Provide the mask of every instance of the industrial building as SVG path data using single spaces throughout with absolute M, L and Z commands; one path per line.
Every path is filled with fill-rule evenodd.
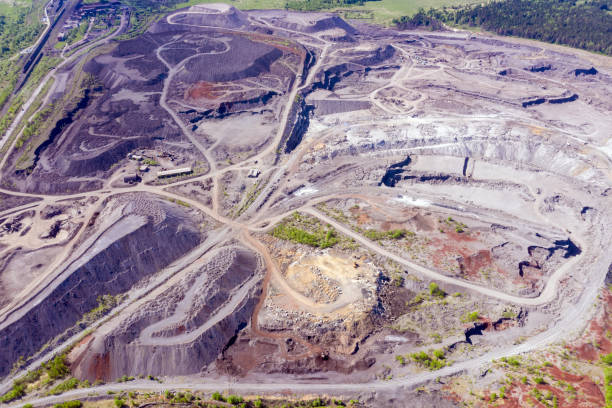
M 192 168 L 190 167 L 184 167 L 186 168 L 181 168 L 169 170 L 161 171 L 157 173 L 157 177 L 159 178 L 163 178 L 172 177 L 180 175 L 188 174 L 192 173 Z

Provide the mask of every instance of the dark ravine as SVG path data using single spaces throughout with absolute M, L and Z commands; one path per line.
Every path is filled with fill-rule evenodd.
M 402 173 L 406 170 L 403 168 L 407 166 L 412 162 L 409 155 L 405 160 L 401 162 L 393 164 L 386 170 L 385 174 L 381 180 L 378 184 L 379 186 L 384 185 L 388 187 L 394 187 L 401 178 Z
M 575 76 L 586 75 L 595 75 L 599 72 L 593 67 L 589 68 L 591 69 L 575 69 L 574 72 Z
M 310 116 L 315 107 L 312 105 L 306 103 L 303 97 L 297 105 L 297 110 L 295 122 L 288 137 L 284 151 L 286 153 L 291 153 L 301 142 L 304 135 L 308 129 L 310 121 Z

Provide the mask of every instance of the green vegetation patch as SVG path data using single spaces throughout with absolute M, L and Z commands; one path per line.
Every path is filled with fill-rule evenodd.
M 0 7 L 0 58 L 4 58 L 15 54 L 33 44 L 41 33 L 45 26 L 40 21 L 39 11 L 45 2 L 39 1 L 35 1 L 30 4 L 23 5 L 17 2 L 12 2 L 11 6 L 0 4 L 4 7 Z
M 48 394 L 53 395 L 58 395 L 70 390 L 78 388 L 80 384 L 79 380 L 73 377 L 63 382 L 62 382 L 51 389 L 48 393 Z
M 439 288 L 438 284 L 434 282 L 431 282 L 429 286 L 429 290 L 430 296 L 439 298 L 443 298 L 446 296 L 446 292 Z
M 323 249 L 332 247 L 339 242 L 336 231 L 330 226 L 325 227 L 320 224 L 318 220 L 307 217 L 296 212 L 274 228 L 271 234 L 276 238 L 306 245 Z
M 415 236 L 414 232 L 409 231 L 404 229 L 398 229 L 386 231 L 381 231 L 373 229 L 368 229 L 363 231 L 364 236 L 369 239 L 374 241 L 387 240 L 398 240 L 403 238 L 407 236 Z
M 88 325 L 98 320 L 109 313 L 115 307 L 122 302 L 126 295 L 122 294 L 116 295 L 107 294 L 98 296 L 97 300 L 98 304 L 95 308 L 88 312 L 84 314 L 80 321 L 76 324 L 81 324 Z
M 26 394 L 25 390 L 25 386 L 26 385 L 15 382 L 11 390 L 6 393 L 0 397 L 0 402 L 5 403 L 7 403 L 18 399 L 22 397 Z
M 446 366 L 448 363 L 445 357 L 445 351 L 437 349 L 428 354 L 424 351 L 409 354 L 410 359 L 417 363 L 418 365 L 433 371 L 434 370 L 438 370 Z
M 465 314 L 462 319 L 462 322 L 466 323 L 467 322 L 476 322 L 479 318 L 479 312 L 477 311 L 473 311 Z
M 604 371 L 604 384 L 605 394 L 606 408 L 612 408 L 612 353 L 600 356 L 601 361 L 605 364 Z
M 43 365 L 49 377 L 54 380 L 57 379 L 62 378 L 71 372 L 66 364 L 66 355 L 62 354 L 57 356 L 51 360 L 47 363 Z
M 54 407 L 55 408 L 81 408 L 83 405 L 81 401 L 77 400 L 72 400 L 74 401 L 67 401 L 59 404 L 55 404 Z

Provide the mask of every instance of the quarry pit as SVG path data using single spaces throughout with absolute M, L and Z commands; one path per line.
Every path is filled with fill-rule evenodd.
M 241 11 L 229 5 L 205 4 L 178 10 L 161 18 L 136 38 L 109 41 L 59 67 L 45 103 L 66 113 L 38 138 L 8 149 L 0 170 L 0 391 L 6 392 L 15 380 L 54 356 L 63 355 L 72 377 L 98 385 L 100 393 L 121 388 L 114 380 L 134 376 L 133 389 L 160 391 L 174 387 L 210 392 L 228 387 L 243 393 L 274 395 L 285 389 L 299 395 L 341 395 L 389 407 L 424 384 L 439 393 L 448 392 L 438 378 L 478 378 L 495 360 L 578 339 L 592 318 L 604 319 L 594 307 L 612 264 L 612 99 L 612 62 L 611 58 L 533 42 L 460 31 L 399 31 L 342 19 L 334 14 L 265 10 Z M 62 400 L 32 385 L 26 398 L 39 405 Z M 456 406 L 451 398 L 419 394 L 422 405 Z M 441 352 L 434 369 L 406 355 Z M 592 76 L 575 73 L 595 67 Z M 87 386 L 70 395 L 86 395 Z M 114 299 L 107 311 L 104 296 Z

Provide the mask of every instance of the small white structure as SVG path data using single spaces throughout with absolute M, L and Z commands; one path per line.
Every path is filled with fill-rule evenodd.
M 139 167 L 139 171 L 144 172 L 148 172 L 149 170 L 149 166 L 147 165 L 143 165 Z
M 188 174 L 192 172 L 192 168 L 190 167 L 184 167 L 186 168 L 181 168 L 170 170 L 161 171 L 157 173 L 157 177 L 159 178 L 163 178 L 176 176 L 181 175 Z
M 143 156 L 139 155 L 131 155 L 131 159 L 139 161 L 143 160 Z
M 248 175 L 249 178 L 257 178 L 261 173 L 261 171 L 257 168 L 253 168 L 249 170 Z

